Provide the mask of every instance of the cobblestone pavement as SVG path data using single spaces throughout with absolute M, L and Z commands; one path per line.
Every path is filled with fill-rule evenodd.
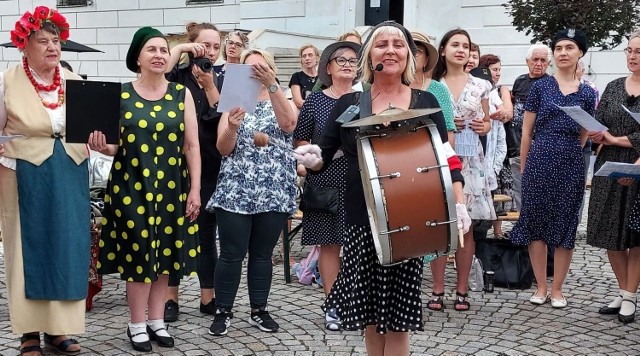
M 455 281 L 455 273 L 450 264 L 447 273 L 446 309 L 442 312 L 431 312 L 425 308 L 425 331 L 413 334 L 411 338 L 411 355 L 640 355 L 640 321 L 624 326 L 618 322 L 616 316 L 601 316 L 596 312 L 604 303 L 609 301 L 615 288 L 613 274 L 607 260 L 605 251 L 593 248 L 585 244 L 586 218 L 579 228 L 577 245 L 565 289 L 569 305 L 566 309 L 556 310 L 549 305 L 534 306 L 527 301 L 535 289 L 523 290 L 496 289 L 494 294 L 471 292 L 471 310 L 467 312 L 455 312 L 452 307 Z M 321 289 L 300 285 L 295 281 L 291 284 L 284 284 L 282 262 L 274 267 L 274 281 L 270 299 L 270 311 L 281 326 L 280 332 L 273 334 L 264 333 L 247 324 L 249 310 L 245 278 L 243 279 L 229 333 L 223 337 L 214 337 L 206 334 L 212 318 L 199 312 L 198 284 L 196 278 L 185 280 L 181 287 L 181 313 L 179 321 L 171 323 L 170 333 L 176 338 L 176 348 L 161 349 L 154 345 L 154 355 L 301 355 L 348 355 L 365 353 L 363 337 L 359 332 L 325 332 L 320 307 L 323 296 Z M 96 297 L 94 310 L 87 314 L 87 334 L 77 336 L 83 347 L 82 355 L 134 355 L 125 333 L 128 311 L 124 295 L 124 283 L 112 276 L 104 278 L 104 290 Z M 16 355 L 19 344 L 17 335 L 11 335 L 3 273 L 0 285 L 0 355 Z M 427 299 L 431 292 L 431 277 L 427 268 L 423 283 L 423 300 Z M 308 250 L 295 243 L 291 254 L 297 259 L 303 258 Z

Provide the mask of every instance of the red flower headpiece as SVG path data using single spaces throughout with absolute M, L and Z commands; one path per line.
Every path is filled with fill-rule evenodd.
M 37 6 L 33 14 L 27 11 L 15 25 L 15 29 L 11 31 L 11 41 L 17 48 L 22 49 L 26 46 L 28 37 L 31 33 L 41 29 L 43 22 L 51 22 L 58 28 L 60 40 L 65 43 L 69 36 L 69 25 L 64 17 L 57 10 L 49 8 L 45 6 Z

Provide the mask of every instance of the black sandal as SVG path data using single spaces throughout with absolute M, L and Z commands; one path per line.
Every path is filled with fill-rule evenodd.
M 432 296 L 430 300 L 429 300 L 427 304 L 427 308 L 434 311 L 441 311 L 445 308 L 443 299 L 444 293 L 445 292 L 438 293 L 432 292 Z
M 50 335 L 44 332 L 44 341 L 45 345 L 51 348 L 55 349 L 60 353 L 68 355 L 73 355 L 81 353 L 81 349 L 75 350 L 68 350 L 73 345 L 79 345 L 78 341 L 72 338 L 68 338 L 54 345 L 54 340 L 65 335 Z
M 468 311 L 470 308 L 470 303 L 465 299 L 468 297 L 468 293 L 463 294 L 457 291 L 456 292 L 456 299 L 454 303 L 454 309 L 457 311 Z
M 37 352 L 40 354 L 38 355 L 43 355 L 43 351 L 40 345 L 40 337 L 39 333 L 30 333 L 28 334 L 23 334 L 20 339 L 21 344 L 23 344 L 28 341 L 33 340 L 37 340 L 39 344 L 35 345 L 25 346 L 20 348 L 20 355 L 23 355 L 27 353 Z

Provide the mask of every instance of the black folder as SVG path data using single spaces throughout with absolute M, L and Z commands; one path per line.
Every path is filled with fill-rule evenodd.
M 66 105 L 66 143 L 87 143 L 90 134 L 94 131 L 102 131 L 105 135 L 108 144 L 119 144 L 119 126 L 120 106 L 121 84 L 113 82 L 74 80 L 66 80 L 66 91 L 65 95 Z

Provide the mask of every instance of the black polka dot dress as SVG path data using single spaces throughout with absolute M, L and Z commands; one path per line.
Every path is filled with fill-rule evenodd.
M 195 275 L 197 264 L 197 224 L 191 223 L 184 217 L 186 200 L 189 189 L 186 162 L 183 150 L 184 138 L 184 108 L 185 88 L 182 84 L 169 83 L 166 95 L 158 101 L 149 101 L 138 96 L 131 83 L 122 84 L 120 130 L 120 143 L 110 174 L 105 203 L 98 269 L 101 274 L 120 273 L 122 280 L 149 283 L 156 281 L 159 274 L 168 274 L 172 269 L 182 275 Z
M 569 250 L 574 248 L 580 208 L 585 188 L 584 163 L 580 141 L 580 126 L 557 106 L 579 106 L 591 115 L 594 115 L 596 94 L 592 88 L 585 84 L 580 84 L 577 92 L 563 95 L 553 75 L 539 80 L 533 84 L 524 110 L 536 113 L 534 125 L 534 138 L 527 157 L 522 177 L 522 206 L 520 218 L 512 230 L 510 238 L 513 243 L 520 245 L 528 245 L 533 241 L 542 240 L 548 245 L 559 246 Z
M 355 225 L 348 225 L 347 232 L 343 253 L 343 262 L 337 279 L 323 307 L 325 310 L 335 308 L 342 321 L 342 327 L 346 330 L 361 330 L 370 325 L 376 326 L 376 331 L 381 334 L 385 334 L 390 331 L 396 332 L 419 331 L 423 330 L 422 320 L 421 287 L 423 264 L 422 258 L 411 259 L 401 264 L 386 267 L 381 265 L 376 253 L 373 237 L 369 226 Z
M 327 170 L 319 174 L 307 175 L 306 184 L 316 187 L 330 187 L 339 188 L 339 200 L 338 211 L 337 215 L 314 212 L 305 212 L 302 221 L 302 245 L 330 245 L 335 244 L 342 245 L 346 231 L 346 219 L 344 199 L 345 199 L 347 162 L 342 151 L 338 151 Z M 327 119 L 337 100 L 332 98 L 321 92 L 314 92 L 307 97 L 301 109 L 297 125 L 294 134 L 294 139 L 306 141 L 317 144 L 323 131 Z

